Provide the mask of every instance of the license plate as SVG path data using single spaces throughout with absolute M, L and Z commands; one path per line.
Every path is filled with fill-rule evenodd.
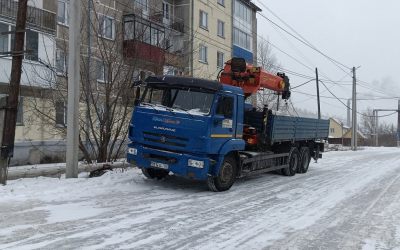
M 151 164 L 149 164 L 153 167 L 164 169 L 168 170 L 169 167 L 168 164 L 167 164 L 156 162 L 151 161 Z

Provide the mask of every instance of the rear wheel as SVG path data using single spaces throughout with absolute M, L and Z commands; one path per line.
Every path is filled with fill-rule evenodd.
M 229 156 L 225 158 L 219 171 L 218 176 L 214 177 L 215 176 L 209 176 L 207 180 L 207 184 L 210 190 L 215 192 L 219 192 L 229 190 L 235 181 L 237 172 L 237 165 L 233 157 Z
M 308 147 L 302 147 L 300 150 L 300 164 L 298 169 L 298 173 L 306 173 L 308 170 L 311 159 L 310 151 Z
M 289 153 L 288 162 L 289 167 L 282 169 L 282 171 L 283 175 L 288 176 L 294 176 L 296 173 L 299 165 L 300 159 L 299 155 L 299 151 L 296 147 L 292 147 Z
M 169 171 L 161 169 L 147 168 L 142 168 L 142 173 L 149 179 L 156 179 L 160 180 L 168 176 L 169 172 Z

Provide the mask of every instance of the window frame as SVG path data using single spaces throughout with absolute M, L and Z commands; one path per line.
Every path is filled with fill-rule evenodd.
M 55 106 L 55 125 L 58 127 L 67 127 L 67 106 L 65 101 L 56 101 Z M 58 122 L 57 115 L 59 112 L 58 108 L 59 108 L 58 104 L 61 104 L 62 106 L 62 113 L 63 119 L 62 117 L 63 122 L 61 123 Z
M 223 20 L 218 19 L 217 22 L 217 35 L 220 37 L 225 39 L 225 22 L 221 21 Z
M 224 68 L 225 58 L 225 53 L 220 51 L 217 51 L 217 68 L 223 69 Z M 221 57 L 222 55 L 222 59 Z M 221 65 L 220 63 L 221 61 Z
M 217 4 L 221 5 L 221 6 L 225 7 L 225 0 L 217 0 Z
M 202 10 L 199 10 L 199 27 L 203 29 L 208 31 L 208 13 Z M 205 20 L 205 24 L 204 26 L 204 22 Z
M 208 64 L 208 47 L 206 45 L 202 44 L 200 44 L 199 49 L 199 62 L 206 64 Z M 204 59 L 203 57 L 204 55 Z
M 69 0 L 58 0 L 57 5 L 58 3 L 57 10 L 57 23 L 64 26 L 69 26 Z M 64 21 L 60 21 L 59 18 L 59 9 L 60 3 L 63 3 L 64 5 L 64 10 L 63 17 Z
M 114 41 L 115 40 L 116 28 L 115 18 L 102 14 L 98 14 L 98 18 L 99 24 L 98 26 L 99 30 L 98 35 L 103 38 L 106 39 Z M 107 19 L 111 21 L 111 37 L 106 36 L 106 28 L 107 30 L 106 21 Z

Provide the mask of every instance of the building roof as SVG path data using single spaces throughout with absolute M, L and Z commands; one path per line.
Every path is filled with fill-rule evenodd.
M 260 12 L 263 10 L 254 3 L 250 0 L 239 0 L 241 1 L 248 5 L 249 7 L 258 12 Z
M 345 124 L 343 122 L 336 118 L 332 117 L 328 118 L 330 119 L 339 125 Z M 344 125 L 343 127 L 345 127 Z

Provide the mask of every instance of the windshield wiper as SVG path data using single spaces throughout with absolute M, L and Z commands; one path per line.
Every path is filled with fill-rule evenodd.
M 193 117 L 193 116 L 190 112 L 189 113 L 187 109 L 177 107 L 173 107 L 173 109 L 176 109 L 181 110 L 188 114 L 192 119 Z
M 159 110 L 153 107 L 155 106 L 156 106 L 156 105 L 149 103 L 143 102 L 140 104 L 146 105 L 150 107 L 158 113 L 159 113 Z

